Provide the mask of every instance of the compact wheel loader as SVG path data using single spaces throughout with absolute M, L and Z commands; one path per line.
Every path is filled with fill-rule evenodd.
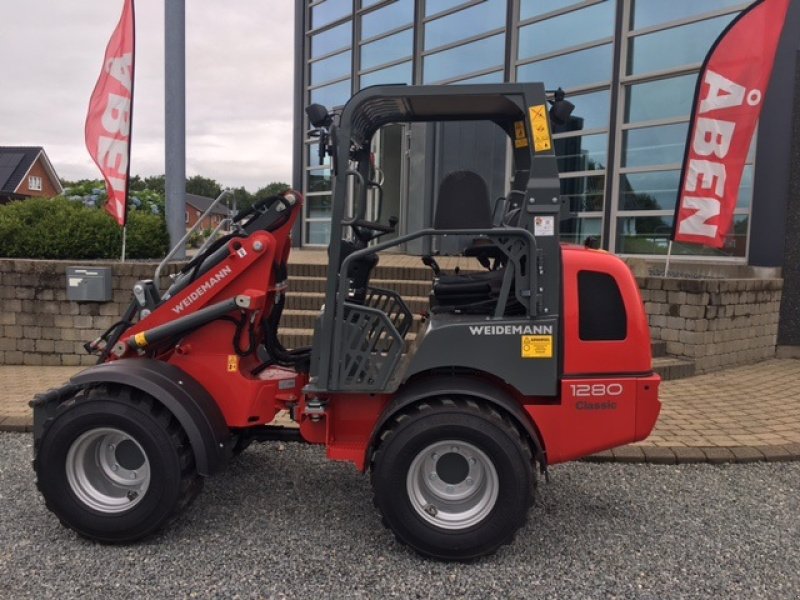
M 653 373 L 648 324 L 635 280 L 623 261 L 605 252 L 558 243 L 562 204 L 550 122 L 564 96 L 550 102 L 543 84 L 445 86 L 377 86 L 358 92 L 336 116 L 316 104 L 307 111 L 322 153 L 331 154 L 335 183 L 325 302 L 316 321 L 312 347 L 287 349 L 280 342 L 281 315 L 286 299 L 291 233 L 304 199 L 295 191 L 267 198 L 235 217 L 233 231 L 196 255 L 162 293 L 157 278 L 136 283 L 132 303 L 119 322 L 87 347 L 100 361 L 65 385 L 34 398 L 34 464 L 39 488 L 49 509 L 66 525 L 86 537 L 108 543 L 131 543 L 159 529 L 191 502 L 204 482 L 253 441 L 292 440 L 324 445 L 330 459 L 349 462 L 370 475 L 376 507 L 397 538 L 425 556 L 460 561 L 488 554 L 510 541 L 529 513 L 537 476 L 552 465 L 647 437 L 657 420 L 659 377 Z M 510 191 L 492 207 L 484 180 L 474 172 L 456 171 L 441 179 L 432 226 L 382 241 L 380 236 L 395 232 L 396 218 L 385 223 L 366 220 L 368 196 L 382 193 L 371 164 L 370 139 L 386 124 L 443 121 L 490 121 L 508 135 L 514 167 Z M 431 269 L 430 308 L 415 318 L 400 293 L 372 286 L 371 277 L 381 252 L 419 238 L 439 239 L 459 240 L 460 255 L 472 258 L 477 268 L 445 273 L 431 255 L 422 259 Z M 280 427 L 272 422 L 285 410 L 298 427 Z

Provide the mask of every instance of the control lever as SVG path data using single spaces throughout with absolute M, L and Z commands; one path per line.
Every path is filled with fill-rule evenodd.
M 433 270 L 434 276 L 439 277 L 441 272 L 441 270 L 436 260 L 430 255 L 424 255 L 422 258 L 422 262 Z

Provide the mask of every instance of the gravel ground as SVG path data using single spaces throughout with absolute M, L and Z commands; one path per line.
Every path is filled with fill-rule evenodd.
M 800 598 L 800 463 L 681 467 L 576 463 L 552 469 L 552 483 L 541 486 L 526 529 L 496 555 L 467 565 L 425 561 L 398 543 L 383 527 L 372 505 L 368 480 L 347 465 L 327 462 L 321 449 L 292 444 L 252 446 L 228 471 L 209 480 L 196 503 L 166 531 L 132 547 L 104 546 L 83 540 L 61 526 L 44 507 L 33 482 L 29 435 L 1 434 L 0 449 L 0 597 L 17 598 L 281 597 L 300 598 L 653 598 Z

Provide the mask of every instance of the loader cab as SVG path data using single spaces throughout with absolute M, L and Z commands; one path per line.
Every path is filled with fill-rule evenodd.
M 495 371 L 520 383 L 523 393 L 550 395 L 557 391 L 561 259 L 557 233 L 562 204 L 551 132 L 551 106 L 542 83 L 445 86 L 378 86 L 359 91 L 335 117 L 316 105 L 308 114 L 320 140 L 320 151 L 330 152 L 334 178 L 332 228 L 325 307 L 316 324 L 309 391 L 392 391 L 408 378 L 425 371 L 455 364 L 466 369 L 488 368 L 468 350 L 454 361 L 452 348 L 470 348 L 479 338 L 492 359 L 502 362 Z M 493 123 L 507 135 L 512 149 L 513 173 L 509 194 L 500 201 L 491 204 L 479 176 L 469 172 L 454 172 L 444 178 L 438 192 L 436 213 L 427 227 L 394 237 L 397 221 L 369 221 L 368 198 L 381 185 L 372 179 L 370 145 L 374 136 L 384 125 L 428 122 L 479 121 Z M 465 256 L 477 259 L 475 272 L 438 273 L 433 256 L 429 261 L 433 269 L 430 316 L 416 332 L 410 331 L 416 319 L 397 290 L 381 290 L 371 285 L 371 276 L 381 252 L 420 238 L 458 240 Z M 546 359 L 519 364 L 520 348 L 503 339 L 507 325 L 511 336 L 544 334 L 547 338 Z

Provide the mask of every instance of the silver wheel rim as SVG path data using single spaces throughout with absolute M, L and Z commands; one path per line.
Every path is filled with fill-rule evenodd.
M 141 445 L 132 437 L 119 429 L 111 428 L 96 428 L 85 432 L 73 442 L 69 449 L 66 460 L 66 474 L 70 487 L 79 500 L 87 506 L 97 511 L 108 514 L 120 513 L 129 510 L 141 502 L 149 486 L 151 475 L 149 461 Z
M 498 498 L 499 482 L 497 472 L 492 462 L 484 452 L 472 444 L 457 440 L 446 440 L 429 445 L 413 459 L 407 475 L 407 492 L 412 507 L 425 521 L 443 529 L 458 530 L 468 528 L 482 521 L 493 509 Z

